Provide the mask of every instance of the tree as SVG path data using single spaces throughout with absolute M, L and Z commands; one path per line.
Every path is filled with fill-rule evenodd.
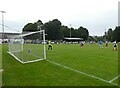
M 30 23 L 26 24 L 22 30 L 24 32 L 31 32 L 38 31 L 41 30 L 37 27 L 39 26 L 40 28 L 42 24 L 43 25 L 42 21 L 40 20 L 36 21 L 38 22 Z
M 93 37 L 91 36 L 89 36 L 88 39 L 88 41 L 95 41 Z
M 39 24 L 43 25 L 42 21 L 40 20 L 38 20 L 37 23 L 41 23 Z
M 82 27 L 82 26 L 77 29 L 72 28 L 68 28 L 68 26 L 63 26 L 65 25 L 61 26 L 62 24 L 58 19 L 54 19 L 54 20 L 48 22 L 47 21 L 44 25 L 41 20 L 36 21 L 38 22 L 33 23 L 29 23 L 25 25 L 22 31 L 25 32 L 29 32 L 38 31 L 42 29 L 46 31 L 44 32 L 48 35 L 46 35 L 46 39 L 51 40 L 59 40 L 64 38 L 62 37 L 70 37 L 70 29 L 71 31 L 71 37 L 75 37 L 84 38 L 82 39 L 87 40 L 88 36 L 89 36 L 89 32 L 86 28 Z
M 41 20 L 38 20 L 38 21 L 34 23 L 30 23 L 26 24 L 22 30 L 22 32 L 29 32 L 40 31 L 41 25 L 43 24 Z M 37 39 L 39 36 L 39 34 L 34 34 L 36 35 L 29 35 L 23 38 L 26 39 Z M 38 24 L 39 24 L 39 25 L 38 26 Z M 33 36 L 34 36 L 34 37 L 33 38 Z
M 37 30 L 41 30 L 43 25 L 42 21 L 40 20 L 38 20 L 37 23 Z
M 120 42 L 120 26 L 118 26 L 118 28 L 117 26 L 113 32 L 113 39 L 111 40 L 115 41 Z
M 111 28 L 109 29 L 108 30 L 108 34 L 107 32 L 108 36 L 107 37 L 108 41 L 110 41 L 111 43 L 112 39 L 112 34 L 113 32 Z
M 71 37 L 74 37 L 72 38 L 77 37 L 77 34 L 76 29 L 72 28 L 71 29 Z
M 81 26 L 81 27 L 78 28 L 77 36 L 81 38 L 83 38 L 83 40 L 87 40 L 87 39 L 89 35 L 89 33 L 87 29 Z
M 34 23 L 29 23 L 25 25 L 22 31 L 25 32 L 29 32 L 36 31 L 37 30 L 37 26 L 36 23 L 32 24 Z
M 60 35 L 61 37 L 61 32 L 60 31 L 61 27 L 61 23 L 58 19 L 54 19 L 54 20 L 48 22 L 43 25 L 43 30 L 44 28 L 47 35 L 47 37 L 46 35 L 47 39 L 52 40 L 56 40 L 61 38 Z
M 62 25 L 60 30 L 61 34 L 61 38 L 68 37 L 70 36 L 70 29 L 68 27 L 63 25 L 63 27 Z

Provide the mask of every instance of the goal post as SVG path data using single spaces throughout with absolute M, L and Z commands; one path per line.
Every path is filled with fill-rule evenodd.
M 39 31 L 31 32 L 27 33 L 13 36 L 12 35 L 9 39 L 9 49 L 8 53 L 14 57 L 15 59 L 24 64 L 25 63 L 29 63 L 39 61 L 46 59 L 46 48 L 45 43 L 46 45 L 45 38 L 45 31 L 43 30 Z

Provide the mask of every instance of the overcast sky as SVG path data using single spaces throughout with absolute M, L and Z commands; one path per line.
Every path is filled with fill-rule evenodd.
M 71 27 L 76 28 L 82 26 L 88 29 L 91 36 L 92 35 L 103 35 L 105 31 L 105 29 L 112 28 L 114 29 L 118 24 L 118 1 L 120 0 L 0 0 L 0 11 L 3 10 L 7 12 L 4 14 L 4 18 L 5 24 L 6 25 L 14 29 L 10 29 L 5 27 L 5 31 L 11 31 L 11 32 L 21 31 L 22 28 L 28 23 L 33 23 L 40 19 L 44 23 L 45 23 L 56 18 L 62 22 L 62 25 L 68 26 L 69 28 L 71 23 Z M 1 19 L 2 15 L 0 12 L 0 24 L 1 24 L 2 24 Z M 2 30 L 2 29 L 1 25 L 0 25 L 0 30 Z

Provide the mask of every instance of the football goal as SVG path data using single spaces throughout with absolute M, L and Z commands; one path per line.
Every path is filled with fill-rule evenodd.
M 29 63 L 39 61 L 46 59 L 46 53 L 45 38 L 45 32 L 44 30 L 40 30 L 42 31 L 31 32 L 23 34 L 11 36 L 9 39 L 9 49 L 8 53 L 11 55 L 17 60 L 23 64 L 25 63 Z

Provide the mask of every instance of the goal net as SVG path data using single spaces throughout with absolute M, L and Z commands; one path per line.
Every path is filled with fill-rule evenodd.
M 46 54 L 45 39 L 45 34 L 44 30 L 40 30 L 42 31 L 31 32 L 19 35 L 16 35 L 9 38 L 9 52 L 7 52 L 15 58 L 15 59 L 24 64 L 25 63 L 29 63 L 38 61 L 46 59 Z

